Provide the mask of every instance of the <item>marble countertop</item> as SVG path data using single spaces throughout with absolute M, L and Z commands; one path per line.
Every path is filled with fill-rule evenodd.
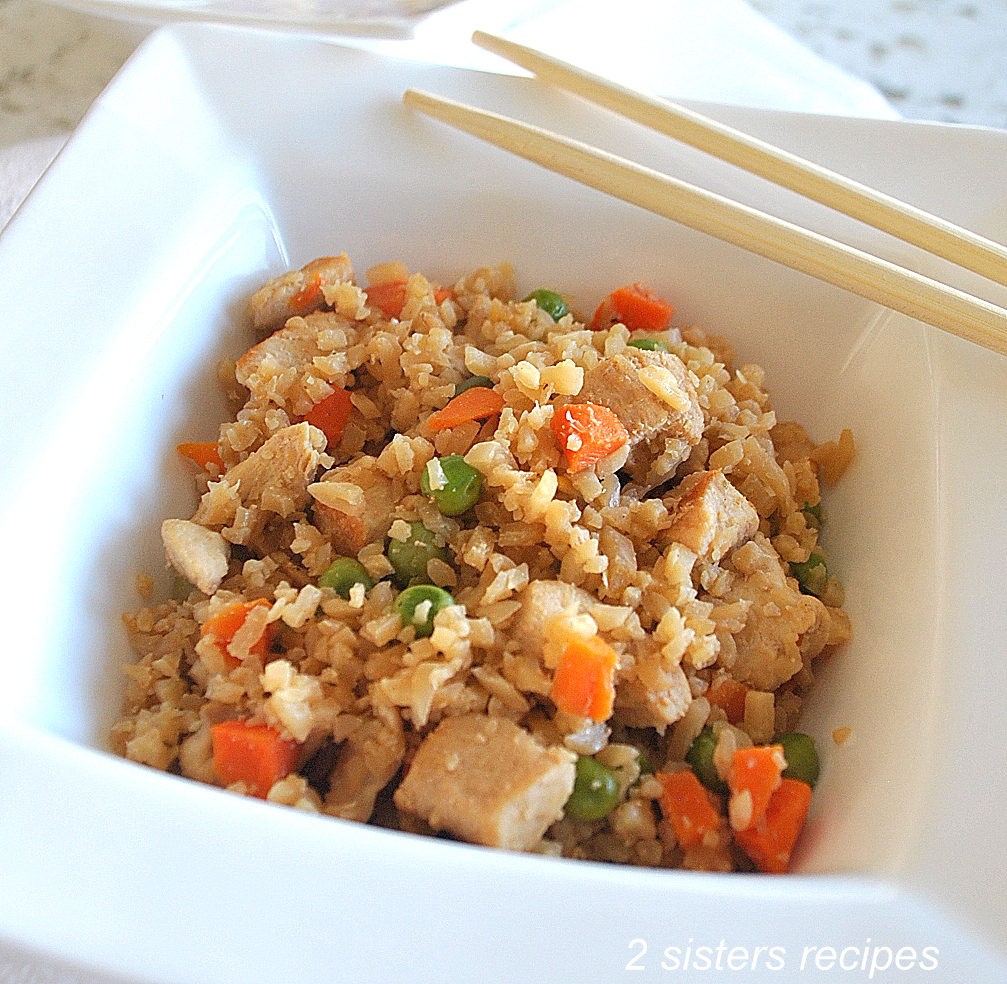
M 819 55 L 876 87 L 901 116 L 1007 128 L 1007 4 L 1000 0 L 748 0 L 757 11 Z M 0 0 L 0 146 L 68 133 L 143 35 L 145 27 L 78 13 L 35 0 Z
M 780 0 L 749 0 L 750 5 L 826 60 L 873 84 L 903 117 L 1007 128 L 1007 3 L 999 0 Z

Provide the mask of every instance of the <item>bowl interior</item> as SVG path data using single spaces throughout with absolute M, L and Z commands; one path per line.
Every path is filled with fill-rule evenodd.
M 798 865 L 805 871 L 883 872 L 901 863 L 913 848 L 914 826 L 898 818 L 920 810 L 930 750 L 896 740 L 908 730 L 931 735 L 938 711 L 931 682 L 939 667 L 938 440 L 926 331 L 915 322 L 561 179 L 403 110 L 400 91 L 415 84 L 546 124 L 845 238 L 888 251 L 891 245 L 807 203 L 525 80 L 382 62 L 364 53 L 308 42 L 273 47 L 266 37 L 242 36 L 243 59 L 257 71 L 238 80 L 214 54 L 213 31 L 180 42 L 172 32 L 156 34 L 94 110 L 38 194 L 51 207 L 68 206 L 65 236 L 45 248 L 68 280 L 41 327 L 8 301 L 3 313 L 24 327 L 9 368 L 37 416 L 10 432 L 15 462 L 4 483 L 3 536 L 19 562 L 10 585 L 23 613 L 1 658 L 12 684 L 8 712 L 24 724 L 78 745 L 102 750 L 122 696 L 120 664 L 131 658 L 120 615 L 140 605 L 136 575 L 152 575 L 161 594 L 168 588 L 158 530 L 162 517 L 190 514 L 196 501 L 189 469 L 173 450 L 177 441 L 212 438 L 225 411 L 216 380 L 215 365 L 251 344 L 242 316 L 245 297 L 268 276 L 321 254 L 347 251 L 358 270 L 391 258 L 447 281 L 478 265 L 506 260 L 515 266 L 519 291 L 547 285 L 571 296 L 583 313 L 621 282 L 644 279 L 677 303 L 676 323 L 700 325 L 732 339 L 739 360 L 765 366 L 779 419 L 798 419 L 818 441 L 852 428 L 859 448 L 854 466 L 827 498 L 827 545 L 846 590 L 855 635 L 847 647 L 824 664 L 803 724 L 817 739 L 825 765 Z M 0 246 L 0 265 L 38 263 L 27 248 L 35 213 L 27 208 Z M 807 127 L 800 136 L 823 158 L 844 152 L 834 132 Z M 748 123 L 773 135 L 774 116 L 752 113 Z M 853 729 L 842 746 L 831 738 L 837 728 Z

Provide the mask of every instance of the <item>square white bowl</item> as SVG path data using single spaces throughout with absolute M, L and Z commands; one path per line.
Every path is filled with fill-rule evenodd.
M 0 942 L 149 982 L 498 981 L 545 982 L 665 979 L 688 947 L 745 949 L 745 980 L 783 980 L 819 972 L 820 949 L 831 947 L 862 974 L 898 953 L 929 981 L 1007 980 L 1007 900 L 990 882 L 1007 857 L 999 821 L 1007 809 L 1007 746 L 999 722 L 1006 694 L 1004 591 L 996 573 L 1007 548 L 1007 430 L 1003 427 L 1007 360 L 538 169 L 403 109 L 402 89 L 419 86 L 554 127 L 1004 302 L 1007 292 L 753 178 L 531 81 L 407 63 L 291 36 L 192 25 L 157 31 L 128 62 L 0 239 L 0 381 L 10 403 L 1 423 L 6 464 L 0 482 L 4 596 L 11 602 L 0 663 Z M 345 249 L 359 269 L 392 258 L 446 281 L 480 264 L 511 260 L 521 289 L 547 285 L 573 296 L 585 312 L 614 285 L 641 278 L 675 301 L 677 324 L 696 323 L 732 338 L 740 360 L 765 365 L 780 419 L 799 418 L 818 441 L 851 426 L 859 447 L 854 467 L 827 499 L 829 554 L 846 587 L 855 638 L 823 666 L 803 722 L 823 749 L 824 769 L 793 876 L 775 878 L 642 870 L 507 854 L 300 814 L 145 769 L 103 751 L 122 696 L 120 663 L 131 658 L 119 615 L 137 605 L 136 574 L 164 575 L 158 523 L 195 506 L 190 480 L 173 449 L 178 440 L 212 437 L 224 412 L 213 366 L 249 344 L 240 315 L 249 290 L 286 266 Z M 1007 240 L 1007 133 L 709 107 L 711 114 L 1002 241 Z M 695 955 L 674 974 L 708 979 Z M 830 738 L 839 726 L 854 736 L 839 747 Z

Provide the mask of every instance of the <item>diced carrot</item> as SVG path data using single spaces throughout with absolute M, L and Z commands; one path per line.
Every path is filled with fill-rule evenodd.
M 389 281 L 383 283 L 373 284 L 364 289 L 370 305 L 377 308 L 388 318 L 399 318 L 405 302 L 407 281 Z
M 291 310 L 297 310 L 310 309 L 318 304 L 322 295 L 322 287 L 327 281 L 319 274 L 315 274 L 313 278 L 299 291 L 291 298 L 290 305 Z
M 364 289 L 370 305 L 376 307 L 388 318 L 400 318 L 405 303 L 407 290 L 407 280 L 394 280 L 370 285 Z M 453 296 L 453 290 L 434 286 L 433 291 L 435 303 L 439 304 Z
M 237 602 L 211 617 L 201 627 L 201 637 L 211 637 L 232 667 L 238 665 L 239 660 L 231 654 L 229 648 L 236 634 L 243 625 L 250 611 L 259 606 L 271 607 L 267 599 L 257 599 L 249 602 Z M 269 623 L 260 637 L 249 646 L 249 653 L 264 658 L 272 642 L 274 631 L 273 623 Z
M 177 445 L 176 450 L 185 457 L 191 460 L 204 470 L 208 470 L 207 466 L 212 464 L 217 467 L 219 474 L 224 472 L 224 465 L 219 453 L 217 442 L 184 442 Z
M 787 765 L 782 745 L 764 745 L 737 749 L 733 755 L 728 784 L 730 790 L 729 811 L 732 827 L 736 830 L 744 830 L 756 825 L 764 818 L 769 800 L 780 784 L 782 772 Z
M 550 423 L 551 428 L 566 457 L 569 472 L 575 472 L 586 469 L 625 444 L 629 438 L 628 432 L 616 414 L 608 407 L 591 403 L 567 404 L 555 410 Z
M 337 389 L 332 393 L 313 406 L 305 417 L 307 423 L 323 431 L 327 439 L 328 445 L 339 444 L 353 408 L 349 391 L 344 389 Z
M 674 313 L 674 307 L 643 284 L 634 283 L 615 290 L 603 300 L 595 312 L 590 327 L 594 330 L 606 329 L 617 323 L 621 323 L 631 331 L 640 330 L 657 331 L 666 328 Z
M 598 721 L 605 721 L 612 715 L 615 695 L 614 676 L 618 658 L 616 651 L 597 635 L 586 639 L 574 638 L 568 642 L 554 674 L 551 695 L 553 701 L 559 710 Z
M 812 796 L 811 786 L 799 780 L 784 778 L 770 799 L 763 820 L 758 824 L 745 830 L 735 832 L 735 840 L 762 872 L 780 874 L 787 870 L 794 847 L 805 824 Z
M 449 429 L 470 421 L 484 419 L 500 414 L 504 405 L 504 400 L 501 394 L 494 389 L 483 386 L 474 386 L 464 390 L 452 399 L 441 409 L 431 414 L 427 421 L 429 428 L 434 431 Z
M 702 843 L 706 836 L 719 830 L 723 825 L 723 818 L 710 794 L 690 768 L 672 773 L 657 773 L 656 776 L 663 788 L 659 801 L 663 816 L 670 821 L 679 844 L 684 848 L 694 847 Z
M 265 799 L 274 784 L 294 770 L 299 756 L 300 744 L 284 737 L 276 729 L 264 724 L 253 724 L 239 720 L 229 720 L 210 726 L 214 767 L 220 781 L 228 786 L 238 782 L 244 782 L 252 795 Z
M 722 676 L 711 684 L 706 693 L 707 700 L 724 711 L 730 723 L 736 724 L 744 719 L 745 701 L 748 689 L 745 685 L 731 677 Z

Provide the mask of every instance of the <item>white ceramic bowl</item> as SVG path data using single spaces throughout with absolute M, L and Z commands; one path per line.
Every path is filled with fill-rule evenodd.
M 530 81 L 398 62 L 309 40 L 193 25 L 157 31 L 117 77 L 0 240 L 0 382 L 6 395 L 0 492 L 6 620 L 0 712 L 0 943 L 144 982 L 597 982 L 711 978 L 702 963 L 735 956 L 737 979 L 779 981 L 844 970 L 845 978 L 1007 981 L 1007 903 L 992 878 L 1004 869 L 1007 751 L 999 719 L 1007 687 L 1001 559 L 1007 554 L 1007 430 L 1003 427 L 1007 362 L 973 346 L 549 174 L 403 109 L 401 91 L 415 85 L 550 125 L 1004 301 L 1007 293 L 777 189 Z M 212 436 L 223 413 L 212 366 L 247 344 L 239 317 L 247 293 L 275 271 L 345 249 L 359 269 L 392 258 L 446 281 L 480 263 L 513 261 L 521 289 L 546 284 L 574 296 L 584 310 L 628 278 L 645 280 L 677 303 L 677 319 L 730 335 L 742 360 L 764 364 L 780 416 L 800 418 L 819 441 L 852 427 L 860 450 L 853 468 L 829 498 L 828 550 L 846 586 L 855 639 L 824 667 L 804 722 L 824 752 L 824 770 L 793 875 L 775 878 L 651 871 L 507 854 L 304 815 L 144 769 L 102 750 L 121 698 L 120 663 L 130 657 L 119 614 L 136 603 L 135 574 L 162 572 L 159 520 L 191 510 L 194 492 L 173 448 L 182 437 Z M 710 113 L 1001 240 L 1007 237 L 1007 133 L 712 107 Z M 836 747 L 831 732 L 852 727 L 852 739 Z

